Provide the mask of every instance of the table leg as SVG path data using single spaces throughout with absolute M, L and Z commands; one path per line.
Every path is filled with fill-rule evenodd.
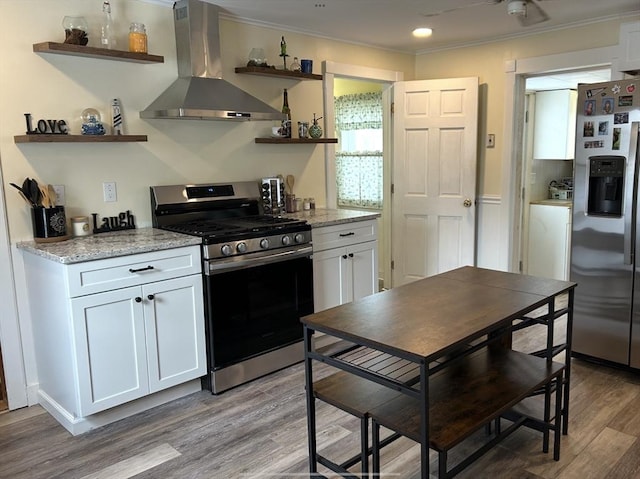
M 306 325 L 303 328 L 304 333 L 305 371 L 305 381 L 307 408 L 308 442 L 309 452 L 309 470 L 312 477 L 317 473 L 317 457 L 316 434 L 315 400 L 313 392 L 312 360 L 308 354 L 312 349 L 312 333 Z
M 421 401 L 421 452 L 421 475 L 422 479 L 429 479 L 429 403 L 428 399 L 429 395 L 429 387 L 428 364 L 424 363 L 420 363 L 420 382 L 422 390 Z
M 562 400 L 563 402 L 563 417 L 562 432 L 563 436 L 568 434 L 569 406 L 570 385 L 571 369 L 572 337 L 573 313 L 575 288 L 569 289 L 568 298 L 568 310 L 567 315 L 566 338 L 565 342 L 566 346 L 565 353 L 566 357 L 565 364 L 566 367 L 565 371 L 564 388 Z

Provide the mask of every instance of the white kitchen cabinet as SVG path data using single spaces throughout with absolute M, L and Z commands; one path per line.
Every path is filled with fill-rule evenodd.
M 317 312 L 356 300 L 377 292 L 378 274 L 377 220 L 364 221 L 317 228 L 312 231 L 313 249 L 314 297 L 314 310 Z
M 571 230 L 571 208 L 567 206 L 542 204 L 530 204 L 529 221 L 527 274 L 537 276 L 567 281 L 569 278 Z
M 76 434 L 199 389 L 199 377 L 206 375 L 206 355 L 200 250 L 198 246 L 185 247 L 66 265 L 31 254 L 24 255 L 29 291 L 39 382 L 39 402 L 71 432 Z
M 204 325 L 202 305 L 202 282 L 200 274 L 156 282 L 141 286 L 94 294 L 72 299 L 72 318 L 77 358 L 81 416 L 86 416 L 143 396 L 187 381 L 206 374 L 206 360 L 204 344 Z
M 574 158 L 576 119 L 577 92 L 573 90 L 554 90 L 550 91 L 540 91 L 535 94 L 534 136 L 533 143 L 533 158 L 537 160 L 570 160 Z
M 618 62 L 617 66 L 619 71 L 628 73 L 632 75 L 638 75 L 640 72 L 640 50 L 637 45 L 640 45 L 640 21 L 625 23 L 620 25 L 618 52 Z

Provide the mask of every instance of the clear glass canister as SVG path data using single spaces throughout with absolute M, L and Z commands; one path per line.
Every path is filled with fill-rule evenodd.
M 130 24 L 129 39 L 129 51 L 132 52 L 143 53 L 147 53 L 147 36 L 146 32 L 145 25 L 141 23 L 134 23 L 136 22 Z

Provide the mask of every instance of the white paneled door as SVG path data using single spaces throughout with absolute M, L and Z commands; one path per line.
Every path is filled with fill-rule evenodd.
M 394 130 L 392 230 L 393 287 L 461 266 L 474 264 L 475 254 L 477 130 L 478 102 L 478 78 L 467 78 L 396 82 L 394 86 Z

